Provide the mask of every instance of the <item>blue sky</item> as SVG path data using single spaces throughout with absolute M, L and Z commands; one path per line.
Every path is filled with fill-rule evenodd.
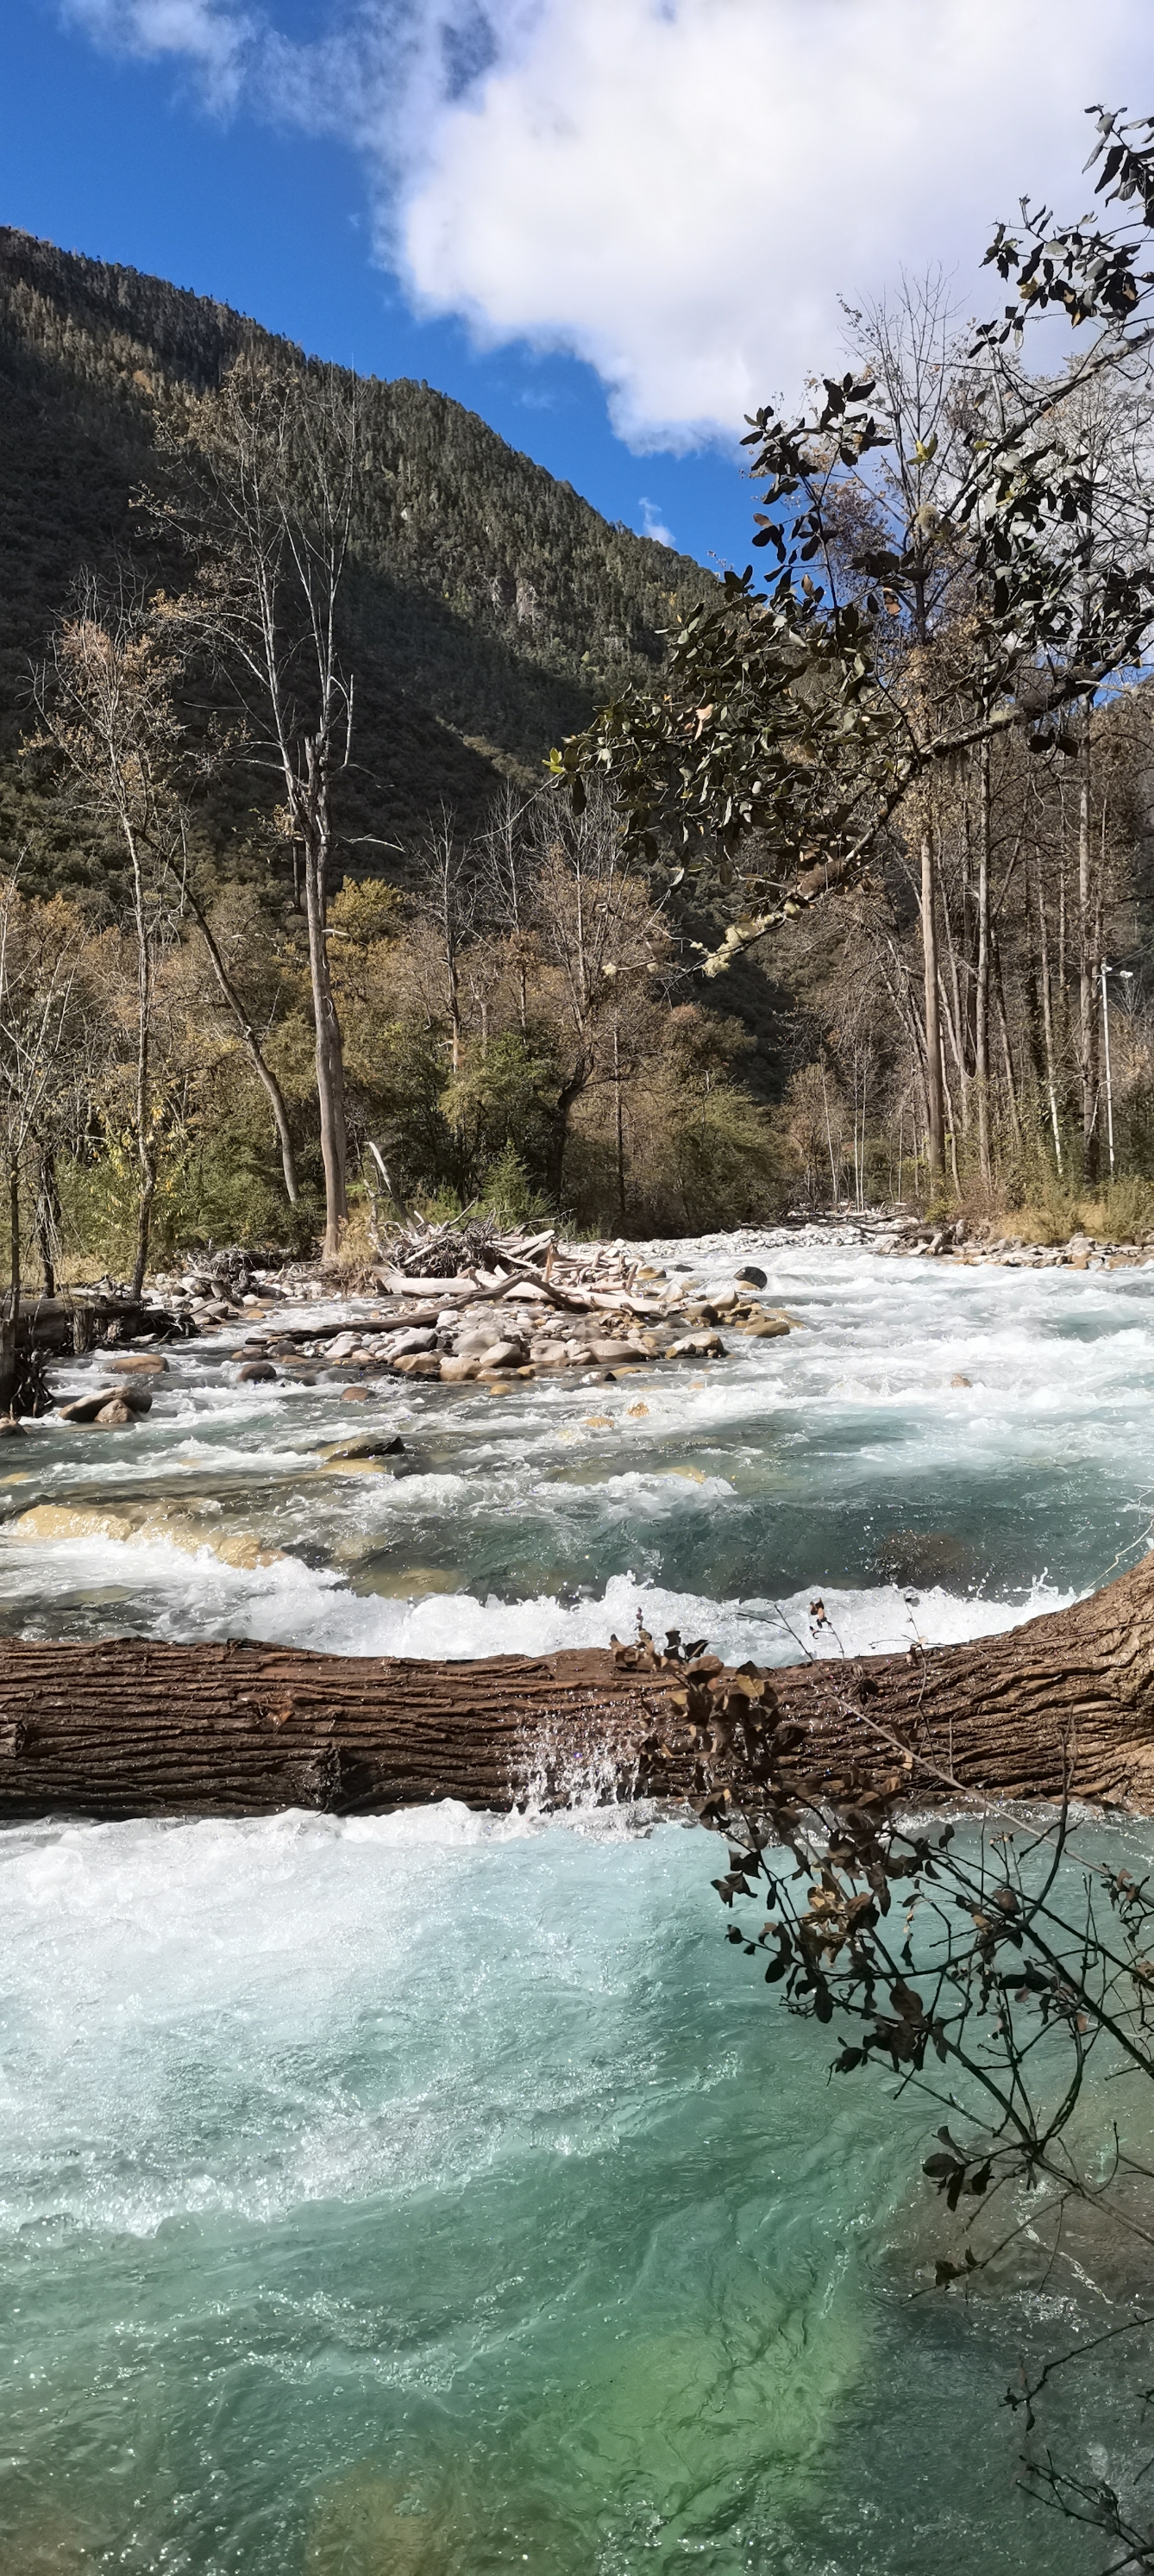
M 381 376 L 421 377 L 483 415 L 506 440 L 573 485 L 609 518 L 638 529 L 663 523 L 687 553 L 748 561 L 753 495 L 732 458 L 714 443 L 690 456 L 633 452 L 610 428 L 605 388 L 591 365 L 565 353 L 538 354 L 522 341 L 488 354 L 477 349 L 463 321 L 416 319 L 397 280 L 374 259 L 363 172 L 357 157 L 332 137 L 281 130 L 240 107 L 224 119 L 203 102 L 182 63 L 110 56 L 63 23 L 47 0 L 17 0 L 3 33 L 4 118 L 0 154 L 0 218 L 68 248 L 154 273 L 230 304 L 317 353 Z
M 752 500 L 736 442 L 757 401 L 803 399 L 806 375 L 843 365 L 841 295 L 858 304 L 935 262 L 952 278 L 960 323 L 1000 303 L 978 261 L 992 222 L 1028 191 L 1075 215 L 1085 203 L 1086 104 L 1097 99 L 1154 112 L 1154 14 L 1146 0 L 843 0 L 9 0 L 1 37 L 0 217 L 72 248 L 155 272 L 235 305 L 315 352 L 381 375 L 420 376 L 467 404 L 613 519 L 661 529 L 700 560 L 749 561 Z

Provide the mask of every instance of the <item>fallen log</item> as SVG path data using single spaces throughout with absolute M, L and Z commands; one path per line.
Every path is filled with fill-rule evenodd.
M 675 1718 L 670 1698 L 687 1668 L 656 1668 L 632 1647 L 448 1662 L 341 1657 L 246 1643 L 171 1645 L 120 1637 L 95 1643 L 6 1642 L 0 1648 L 0 1814 L 10 1819 L 65 1811 L 93 1816 L 268 1813 L 295 1806 L 339 1814 L 378 1812 L 450 1796 L 477 1810 L 624 1798 L 647 1785 L 641 1745 Z M 895 1744 L 911 1755 L 911 1789 L 920 1797 L 952 1795 L 952 1783 L 1007 1797 L 1100 1796 L 1154 1812 L 1154 1553 L 1127 1575 L 1077 1605 L 994 1638 L 947 1648 L 794 1666 L 771 1675 L 783 1717 L 807 1729 L 806 1762 L 832 1774 L 849 1759 L 891 1771 Z M 688 1785 L 689 1757 L 677 1755 L 663 1785 Z M 708 1658 L 693 1667 L 723 1688 L 725 1668 Z

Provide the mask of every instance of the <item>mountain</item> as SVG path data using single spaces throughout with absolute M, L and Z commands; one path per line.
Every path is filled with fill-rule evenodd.
M 606 521 L 573 490 L 506 445 L 480 418 L 422 383 L 369 379 L 364 389 L 365 471 L 356 538 L 352 652 L 358 681 L 360 790 L 355 822 L 385 840 L 410 841 L 444 800 L 472 816 L 502 773 L 534 777 L 549 746 L 582 724 L 594 704 L 661 661 L 661 632 L 713 579 L 692 560 Z M 306 371 L 304 353 L 227 307 L 144 274 L 70 254 L 17 230 L 0 228 L 0 861 L 9 863 L 23 842 L 46 847 L 15 752 L 26 717 L 28 671 L 83 569 L 154 571 L 130 509 L 134 489 L 155 478 L 158 422 L 192 395 L 209 397 L 242 349 Z M 58 844 L 49 873 L 85 874 L 83 854 Z

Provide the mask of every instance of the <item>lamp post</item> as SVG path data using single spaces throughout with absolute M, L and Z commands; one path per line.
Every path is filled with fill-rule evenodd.
M 1124 982 L 1129 983 L 1133 980 L 1132 970 L 1114 968 L 1103 959 L 1101 969 L 1102 1009 L 1108 1140 L 1109 1172 L 1113 1177 L 1115 1166 L 1115 1158 L 1112 1107 L 1112 1090 L 1108 1011 L 1107 978 L 1111 975 L 1119 975 Z

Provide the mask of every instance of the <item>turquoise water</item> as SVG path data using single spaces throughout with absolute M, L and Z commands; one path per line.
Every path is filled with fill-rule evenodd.
M 1099 2568 L 1105 2553 L 1019 2495 L 1020 2422 L 1000 2402 L 1022 2352 L 1110 2307 L 1078 2249 L 1043 2291 L 1002 2281 L 968 2306 L 924 2291 L 940 2227 L 917 2173 L 928 2115 L 881 2080 L 827 2081 L 828 2039 L 792 2022 L 724 1940 L 705 1837 L 642 1815 L 494 1822 L 448 1807 L 403 1820 L 16 1828 L 0 1834 L 0 2569 L 169 2576 L 607 2576 L 700 2563 L 720 2576 L 1031 2576 Z M 692 1612 L 723 1645 L 783 1654 L 817 1584 L 852 1644 L 987 1630 L 1094 1582 L 1144 1528 L 1154 1374 L 1149 1333 L 1154 1276 L 948 1274 L 796 1249 L 774 1256 L 774 1284 L 808 1329 L 703 1375 L 489 1401 L 389 1390 L 373 1411 L 406 1438 L 405 1477 L 327 1474 L 322 1446 L 351 1428 L 334 1391 L 241 1389 L 223 1356 L 182 1360 L 142 1434 L 34 1434 L 9 1486 L 0 1564 L 10 1630 L 276 1634 L 358 1650 L 467 1651 L 602 1637 L 633 1610 Z M 1108 2440 L 1091 2380 L 1059 2402 L 1047 2429 L 1074 2444 Z M 62 1536 L 20 1517 L 44 1509 L 118 1514 L 116 1528 Z M 265 1566 L 222 1559 L 222 1535 L 281 1551 Z

